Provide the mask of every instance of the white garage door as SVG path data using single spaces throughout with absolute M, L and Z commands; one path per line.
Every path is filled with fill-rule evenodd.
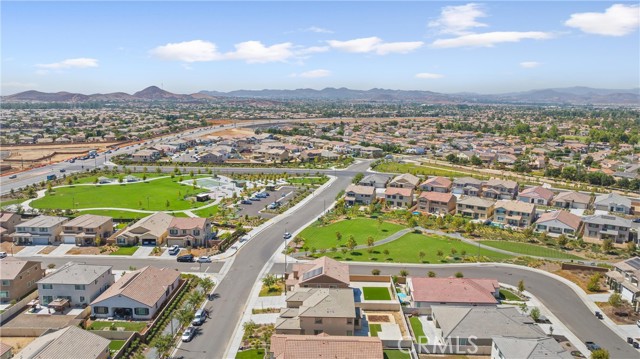
M 633 298 L 633 292 L 624 287 L 622 287 L 621 295 L 623 299 L 628 300 L 626 301 L 632 302 Z
M 36 245 L 48 245 L 48 238 L 46 237 L 34 237 L 33 240 L 33 244 Z
M 63 236 L 63 242 L 66 244 L 76 244 L 76 241 L 75 236 Z

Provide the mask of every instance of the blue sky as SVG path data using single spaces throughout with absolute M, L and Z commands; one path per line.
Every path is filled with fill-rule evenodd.
M 1 1 L 1 89 L 3 95 L 34 89 L 47 92 L 62 91 L 89 93 L 124 91 L 130 93 L 151 85 L 157 85 L 175 93 L 193 93 L 201 90 L 276 89 L 343 87 L 358 89 L 382 88 L 461 92 L 496 93 L 553 87 L 586 86 L 605 88 L 631 88 L 640 86 L 640 8 L 637 2 L 558 1 L 554 2 L 494 1 L 480 2 L 365 2 L 206 2 L 113 2 L 23 2 Z

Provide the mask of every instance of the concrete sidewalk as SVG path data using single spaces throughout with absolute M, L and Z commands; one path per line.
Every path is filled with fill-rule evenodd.
M 46 245 L 32 245 L 28 246 L 25 246 L 20 252 L 14 253 L 15 258 L 16 257 L 31 257 L 37 255 L 37 253 L 47 247 Z
M 65 255 L 68 251 L 76 247 L 74 244 L 60 244 L 57 248 L 48 254 L 50 256 L 61 256 Z

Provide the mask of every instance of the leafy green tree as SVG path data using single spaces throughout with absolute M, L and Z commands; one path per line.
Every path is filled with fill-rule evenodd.
M 357 245 L 357 243 L 353 236 L 351 235 L 350 234 L 349 239 L 346 244 L 348 249 L 352 251 Z
M 601 248 L 602 246 L 602 250 L 604 253 L 608 253 L 613 250 L 613 244 L 612 240 L 608 239 L 605 239 L 602 243 Z
M 463 278 L 464 276 L 462 272 L 456 272 L 454 276 L 457 278 Z
M 428 277 L 433 278 L 437 276 L 435 272 L 433 271 L 429 271 L 427 274 Z
M 402 277 L 406 277 L 410 274 L 409 273 L 407 270 L 403 269 L 401 271 L 400 269 L 399 275 Z
M 162 359 L 166 357 L 169 350 L 173 345 L 173 340 L 172 335 L 168 334 L 161 334 L 156 337 L 153 341 L 152 346 L 156 349 L 157 353 L 157 358 Z
M 426 255 L 426 253 L 425 252 L 421 250 L 422 251 L 419 251 L 418 255 L 421 261 L 422 262 L 423 262 Z
M 608 302 L 612 307 L 617 308 L 621 307 L 623 303 L 623 301 L 622 297 L 620 293 L 615 292 L 611 294 L 608 300 Z
M 611 357 L 610 356 L 609 352 L 605 349 L 598 349 L 591 352 L 590 359 L 608 359 Z
M 371 274 L 375 276 L 380 275 L 380 270 L 378 269 L 374 269 L 370 272 L 373 273 Z
M 601 276 L 598 272 L 590 277 L 589 281 L 587 285 L 587 289 L 592 292 L 598 292 L 601 290 L 600 283 Z
M 336 231 L 335 236 L 336 236 L 336 240 L 339 241 L 342 239 L 342 233 L 338 231 Z
M 517 287 L 519 292 L 522 293 L 525 291 L 525 285 L 524 280 L 520 280 Z
M 539 308 L 535 307 L 533 307 L 530 311 L 529 315 L 530 315 L 533 320 L 537 322 L 539 320 L 540 316 L 540 312 Z

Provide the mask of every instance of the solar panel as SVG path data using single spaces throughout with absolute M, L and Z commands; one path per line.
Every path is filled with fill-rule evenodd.
M 626 262 L 635 269 L 640 269 L 640 258 L 636 257 L 636 258 L 631 259 Z
M 317 276 L 323 273 L 323 267 L 318 267 L 320 268 L 316 268 L 303 274 L 302 280 L 306 280 Z

